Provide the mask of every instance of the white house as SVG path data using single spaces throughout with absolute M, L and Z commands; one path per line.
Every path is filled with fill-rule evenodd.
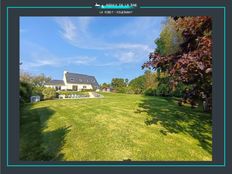
M 44 87 L 49 87 L 53 88 L 57 90 L 65 90 L 80 91 L 84 89 L 92 89 L 94 90 L 99 89 L 99 85 L 95 77 L 93 76 L 86 75 L 82 74 L 72 73 L 65 71 L 64 70 L 63 80 L 52 80 L 44 85 L 46 86 Z

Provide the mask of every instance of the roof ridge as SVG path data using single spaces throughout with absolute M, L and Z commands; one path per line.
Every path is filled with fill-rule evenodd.
M 68 72 L 66 73 L 73 74 L 82 75 L 91 77 L 95 77 L 96 76 L 83 74 L 77 73 Z

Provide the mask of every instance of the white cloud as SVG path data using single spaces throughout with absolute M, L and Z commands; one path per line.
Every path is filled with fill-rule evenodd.
M 135 53 L 130 51 L 131 52 L 125 52 L 121 53 L 119 57 L 118 58 L 120 62 L 125 63 L 130 63 L 136 61 L 135 59 L 136 57 Z
M 153 45 L 148 45 L 149 42 L 141 43 L 145 40 L 139 39 L 138 41 L 128 42 L 123 41 L 121 42 L 111 42 L 103 37 L 95 34 L 95 32 L 91 32 L 91 27 L 93 19 L 92 17 L 56 17 L 55 20 L 59 27 L 59 32 L 61 37 L 67 42 L 73 46 L 84 49 L 90 49 L 99 51 L 103 51 L 102 54 L 104 56 L 98 58 L 85 55 L 73 56 L 68 55 L 64 57 L 53 53 L 46 48 L 33 42 L 23 46 L 27 48 L 27 52 L 22 55 L 26 57 L 21 58 L 23 62 L 22 67 L 26 69 L 36 68 L 41 67 L 47 66 L 52 67 L 59 67 L 72 64 L 79 65 L 104 66 L 118 66 L 124 64 L 141 62 L 141 64 L 146 60 L 150 52 L 153 51 Z M 151 28 L 154 28 L 154 34 L 157 30 L 156 26 L 157 24 L 154 19 L 155 18 L 149 17 L 144 18 L 135 18 L 134 22 L 130 23 L 119 27 L 112 32 L 108 31 L 113 35 L 121 35 L 136 36 L 141 33 L 147 36 L 153 40 L 149 41 L 153 44 L 154 40 L 153 36 L 149 35 Z M 108 60 L 107 57 L 111 57 Z
M 24 42 L 19 45 L 22 47 L 28 48 L 27 49 L 27 51 L 21 54 L 20 53 L 20 60 L 23 64 L 22 63 L 22 68 L 26 70 L 30 70 L 33 68 L 46 67 L 44 66 L 53 67 L 61 67 L 65 65 L 74 65 L 72 64 L 79 65 L 88 65 L 97 59 L 95 57 L 83 56 L 66 56 L 62 57 L 55 54 L 50 51 L 42 46 L 33 42 L 24 41 Z M 23 57 L 21 57 L 21 56 L 25 56 Z
M 84 17 L 73 18 L 69 17 L 60 17 L 55 20 L 59 26 L 61 30 L 60 29 L 61 37 L 63 38 L 71 44 L 76 47 L 85 49 L 104 50 L 125 49 L 135 49 L 150 50 L 148 46 L 143 44 L 135 43 L 110 43 L 95 35 L 93 33 L 89 32 L 89 28 L 90 22 L 92 18 Z
M 83 17 L 79 18 L 79 26 L 82 32 L 83 31 L 87 31 L 88 29 L 88 27 L 92 19 L 92 17 Z
M 111 35 L 117 36 L 122 35 L 130 36 L 134 37 L 138 37 L 138 34 L 142 35 L 144 37 L 150 38 L 151 36 L 154 40 L 154 37 L 158 37 L 161 28 L 156 27 L 161 25 L 159 23 L 165 20 L 165 17 L 140 17 L 138 18 L 134 18 L 133 22 L 128 23 L 122 26 L 119 27 L 121 28 L 117 28 L 111 32 Z M 148 34 L 149 32 L 149 36 Z
M 76 37 L 76 32 L 77 28 L 76 27 L 73 23 L 69 17 L 63 17 L 61 18 L 55 18 L 56 22 L 61 26 L 61 30 L 60 32 L 64 38 L 70 41 L 74 41 Z
M 60 33 L 62 38 L 70 44 L 78 48 L 85 49 L 100 50 L 104 51 L 103 55 L 107 57 L 115 58 L 108 62 L 101 63 L 96 63 L 92 66 L 111 66 L 124 64 L 141 62 L 142 64 L 146 60 L 149 54 L 153 49 L 146 44 L 142 44 L 138 42 L 131 42 L 133 43 L 125 42 L 120 42 L 114 43 L 107 41 L 109 40 L 104 40 L 104 38 L 90 32 L 90 27 L 92 18 L 86 17 L 80 17 L 76 18 L 68 17 L 60 17 L 55 19 L 60 28 Z M 140 23 L 137 23 L 130 26 L 135 26 L 138 28 L 133 31 L 136 34 L 140 33 L 138 30 L 142 27 Z M 88 58 L 85 60 L 77 60 L 76 63 L 79 64 L 87 64 L 86 61 Z M 146 23 L 152 22 L 150 18 L 148 18 Z M 130 28 L 128 24 L 125 28 L 126 32 L 126 28 Z M 139 21 L 141 22 L 141 18 Z
M 84 56 L 80 56 L 82 57 L 74 57 L 69 59 L 69 63 L 72 64 L 88 65 L 96 60 L 96 58 L 94 57 Z
M 93 65 L 96 66 L 100 67 L 109 66 L 116 66 L 121 65 L 121 63 L 117 61 L 113 61 L 111 62 L 106 62 L 102 63 L 98 64 L 100 63 Z

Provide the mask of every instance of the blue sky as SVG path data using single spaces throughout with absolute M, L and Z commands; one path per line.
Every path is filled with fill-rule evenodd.
M 130 80 L 144 73 L 144 70 L 141 69 L 142 64 L 148 60 L 149 53 L 155 49 L 154 39 L 158 38 L 166 17 L 20 17 L 20 62 L 24 63 L 19 67 L 24 71 L 33 74 L 39 74 L 43 73 L 53 79 L 62 79 L 64 70 L 71 72 L 90 75 L 94 75 L 99 83 L 110 82 L 112 78 L 116 77 L 121 78 L 127 78 Z

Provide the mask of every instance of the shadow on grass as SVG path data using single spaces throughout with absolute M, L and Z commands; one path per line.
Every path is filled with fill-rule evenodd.
M 211 114 L 206 113 L 202 112 L 200 108 L 194 109 L 184 106 L 178 106 L 175 101 L 170 98 L 154 97 L 145 97 L 143 101 L 139 105 L 139 109 L 137 109 L 136 113 L 145 112 L 150 116 L 145 121 L 146 125 L 158 124 L 159 123 L 164 129 L 160 131 L 163 135 L 167 135 L 171 133 L 178 133 L 182 132 L 191 136 L 199 141 L 199 146 L 211 154 L 212 154 L 212 119 Z
M 20 160 L 43 161 L 62 160 L 64 155 L 60 152 L 65 142 L 65 138 L 66 134 L 70 131 L 69 127 L 65 127 L 56 129 L 51 131 L 42 131 L 47 127 L 47 122 L 51 116 L 56 112 L 46 107 L 31 109 L 31 105 L 26 105 L 21 108 L 20 119 Z

